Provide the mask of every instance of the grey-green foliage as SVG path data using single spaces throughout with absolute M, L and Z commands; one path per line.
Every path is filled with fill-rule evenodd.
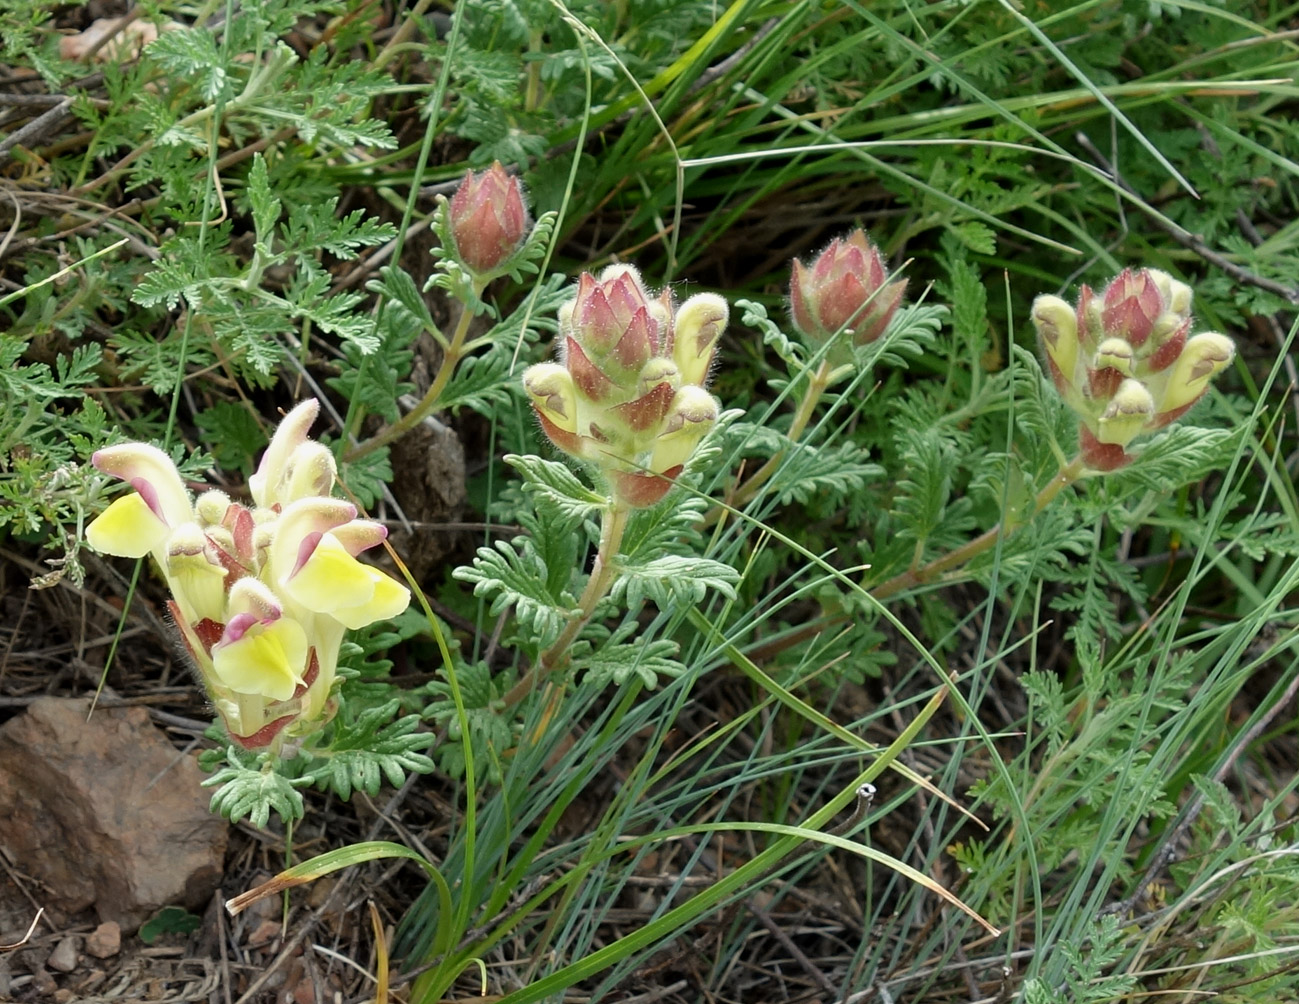
M 1066 963 L 1063 985 L 1054 988 L 1039 978 L 1026 981 L 1022 991 L 1024 1004 L 1100 1004 L 1121 999 L 1139 985 L 1136 976 L 1107 970 L 1123 956 L 1126 937 L 1118 917 L 1106 915 L 1091 925 L 1085 938 L 1079 943 L 1069 941 L 1060 945 L 1059 949 Z
M 454 669 L 462 703 L 464 718 L 462 722 L 445 669 L 441 677 L 430 684 L 429 688 L 432 699 L 425 708 L 424 717 L 446 731 L 446 741 L 438 745 L 436 755 L 439 766 L 454 778 L 464 775 L 467 751 L 473 750 L 476 770 L 481 773 L 500 761 L 516 741 L 519 727 L 503 703 L 505 688 L 512 679 L 510 674 L 499 674 L 484 662 L 458 664 Z
M 741 576 L 732 566 L 719 561 L 694 555 L 664 554 L 646 560 L 629 559 L 617 561 L 618 575 L 611 592 L 614 600 L 634 609 L 648 599 L 665 611 L 679 604 L 698 604 L 711 589 L 732 600 L 736 598 L 735 587 Z
M 265 826 L 273 810 L 286 824 L 304 816 L 305 807 L 300 788 L 311 787 L 330 791 L 345 801 L 358 789 L 374 797 L 384 781 L 399 788 L 408 773 L 429 773 L 434 767 L 432 760 L 421 751 L 433 743 L 433 733 L 419 731 L 420 715 L 409 715 L 393 720 L 400 703 L 397 699 L 363 710 L 350 720 L 345 717 L 330 723 L 325 734 L 312 736 L 308 745 L 291 751 L 284 759 L 268 751 L 248 751 L 232 745 L 209 750 L 200 755 L 200 765 L 214 773 L 202 783 L 215 788 L 210 809 L 235 823 L 246 817 L 256 828 Z M 210 732 L 220 739 L 220 728 L 214 725 Z
M 308 747 L 299 754 L 297 767 L 301 771 L 295 783 L 310 784 L 320 790 L 330 790 L 346 801 L 355 789 L 376 797 L 382 781 L 398 788 L 404 783 L 407 773 L 427 774 L 433 770 L 433 761 L 421 751 L 428 748 L 435 739 L 433 733 L 418 731 L 421 721 L 419 714 L 393 719 L 401 702 L 395 700 L 364 710 L 352 721 L 337 721 L 332 724 L 327 743 L 315 752 Z
M 210 810 L 233 822 L 247 818 L 254 827 L 260 828 L 266 825 L 273 810 L 286 824 L 303 817 L 305 809 L 303 797 L 289 778 L 272 768 L 263 756 L 231 746 L 224 750 L 208 751 L 208 759 L 200 758 L 200 763 L 212 766 L 224 761 L 225 765 L 203 781 L 203 786 L 216 787 L 210 803 Z
M 495 159 L 516 164 L 544 154 L 557 133 L 570 129 L 586 109 L 586 78 L 589 70 L 595 89 L 592 104 L 605 109 L 626 93 L 626 71 L 637 80 L 647 80 L 677 57 L 687 43 L 716 19 L 716 12 L 706 3 L 659 0 L 613 5 L 594 0 L 575 0 L 563 6 L 543 0 L 469 0 L 456 6 L 456 16 L 462 19 L 460 45 L 452 65 L 452 85 L 459 98 L 447 126 L 474 145 L 473 164 L 484 165 Z M 571 17 L 604 40 L 609 49 L 578 37 L 570 24 Z
M 598 631 L 587 632 L 591 639 L 587 649 L 574 654 L 573 668 L 585 674 L 585 682 L 597 686 L 623 686 L 633 679 L 638 679 L 647 690 L 659 686 L 661 677 L 673 678 L 685 672 L 687 668 L 676 658 L 679 646 L 669 638 L 645 639 L 640 624 L 630 619 L 603 638 Z
M 306 322 L 357 347 L 364 356 L 380 347 L 373 323 L 356 309 L 362 294 L 347 291 L 329 295 L 333 279 L 318 261 L 323 253 L 344 260 L 354 257 L 359 249 L 382 243 L 396 235 L 393 226 L 365 218 L 363 209 L 336 217 L 336 199 L 319 206 L 294 206 L 282 221 L 283 202 L 275 195 L 264 157 L 256 154 L 247 180 L 250 209 L 256 226 L 252 259 L 244 263 L 226 251 L 227 227 L 207 233 L 181 233 L 162 247 L 160 258 L 131 295 L 134 302 L 146 307 L 163 306 L 174 310 L 183 298 L 189 310 L 204 319 L 246 379 L 264 383 L 283 358 L 283 335 Z M 145 373 L 147 381 L 165 392 L 178 374 Z M 286 279 L 272 289 L 267 273 L 282 269 Z
M 491 599 L 490 614 L 495 617 L 510 608 L 521 627 L 534 639 L 534 643 L 539 649 L 557 638 L 567 620 L 576 614 L 576 596 L 553 587 L 549 581 L 550 569 L 532 537 L 520 536 L 511 541 L 497 541 L 493 547 L 480 547 L 471 566 L 456 568 L 454 578 L 474 584 L 474 595 Z

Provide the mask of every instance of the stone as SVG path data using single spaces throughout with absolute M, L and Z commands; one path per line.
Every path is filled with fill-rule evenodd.
M 97 959 L 107 959 L 117 954 L 121 947 L 121 927 L 116 921 L 107 921 L 99 925 L 88 937 L 85 946 L 86 952 Z
M 42 883 L 50 905 L 71 915 L 93 906 L 101 921 L 119 924 L 119 933 L 132 933 L 163 905 L 202 908 L 220 880 L 229 824 L 207 811 L 211 793 L 199 786 L 203 775 L 193 757 L 178 752 L 152 724 L 144 708 L 98 708 L 88 720 L 89 700 L 47 697 L 34 701 L 23 714 L 0 726 L 0 844 L 25 873 Z
M 78 961 L 78 946 L 76 938 L 71 936 L 61 939 L 49 957 L 46 964 L 49 969 L 64 973 L 71 973 L 76 969 Z
M 418 582 L 440 564 L 458 545 L 458 536 L 443 529 L 444 524 L 454 524 L 462 518 L 467 495 L 465 449 L 455 430 L 434 418 L 428 418 L 390 446 L 390 463 L 395 474 L 392 490 L 406 517 L 415 527 L 414 532 L 407 531 L 396 518 L 391 524 L 389 540 Z M 381 565 L 388 563 L 377 547 L 370 559 Z M 412 408 L 416 402 L 404 397 L 402 403 Z
M 54 996 L 59 989 L 58 984 L 43 965 L 39 965 L 31 972 L 32 984 L 39 995 L 50 997 Z

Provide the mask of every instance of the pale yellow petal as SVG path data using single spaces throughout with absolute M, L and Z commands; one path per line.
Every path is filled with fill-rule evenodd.
M 288 413 L 280 423 L 260 461 L 257 472 L 249 478 L 249 489 L 258 506 L 267 507 L 288 501 L 282 497 L 284 487 L 287 480 L 289 459 L 295 450 L 307 440 L 307 435 L 319 412 L 319 403 L 314 398 L 305 400 Z
M 149 502 L 160 520 L 173 528 L 194 518 L 192 501 L 181 477 L 170 457 L 160 449 L 146 443 L 125 443 L 98 450 L 92 456 L 92 463 L 98 470 L 129 483 L 143 495 L 149 496 Z
M 86 527 L 86 540 L 90 547 L 101 553 L 122 557 L 140 558 L 163 544 L 169 535 L 169 528 L 150 508 L 139 494 L 133 492 L 115 500 L 103 513 Z
M 1197 400 L 1214 376 L 1232 362 L 1234 355 L 1234 343 L 1226 336 L 1216 333 L 1201 333 L 1189 340 L 1175 363 L 1169 370 L 1164 392 L 1159 403 L 1159 411 L 1166 412 L 1181 408 Z
M 1155 403 L 1148 389 L 1135 379 L 1127 379 L 1121 384 L 1098 421 L 1097 439 L 1101 444 L 1116 445 L 1124 448 L 1143 431 L 1145 426 L 1154 414 Z
M 318 613 L 332 613 L 341 608 L 357 607 L 370 602 L 376 588 L 370 569 L 355 559 L 338 540 L 327 532 L 321 538 L 305 564 L 281 583 L 285 592 L 303 607 Z
M 541 363 L 529 367 L 523 374 L 523 384 L 533 404 L 541 414 L 561 431 L 572 434 L 577 432 L 577 414 L 576 393 L 571 375 L 564 367 L 553 363 Z
M 1059 297 L 1051 295 L 1040 295 L 1034 300 L 1031 311 L 1031 317 L 1048 355 L 1066 382 L 1073 380 L 1079 348 L 1076 314 L 1073 307 Z
M 307 639 L 301 626 L 287 618 L 281 618 L 268 625 L 254 626 L 238 640 L 214 647 L 213 658 L 214 670 L 221 683 L 236 693 L 257 695 L 272 700 L 281 701 L 291 698 L 298 686 L 303 684 L 302 675 L 305 669 L 308 649 Z
M 330 615 L 350 629 L 357 629 L 380 620 L 393 618 L 407 609 L 410 599 L 409 590 L 387 575 L 375 569 L 366 568 L 372 577 L 374 587 L 371 599 L 363 605 L 336 609 Z

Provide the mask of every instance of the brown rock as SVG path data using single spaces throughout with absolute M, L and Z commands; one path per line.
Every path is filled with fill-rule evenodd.
M 42 881 L 52 906 L 73 913 L 93 906 L 102 920 L 117 922 L 129 934 L 161 906 L 180 903 L 190 909 L 204 904 L 220 878 L 228 825 L 208 811 L 210 793 L 198 786 L 203 775 L 192 757 L 180 754 L 151 723 L 143 708 L 98 709 L 87 721 L 88 700 L 43 698 L 0 728 L 0 843 L 27 874 Z
M 39 994 L 52 997 L 59 989 L 58 984 L 42 964 L 31 972 L 33 985 Z
M 437 419 L 429 418 L 391 445 L 390 461 L 395 475 L 392 490 L 406 517 L 417 529 L 412 533 L 400 528 L 399 521 L 393 523 L 389 539 L 416 579 L 420 580 L 439 564 L 458 542 L 456 536 L 443 529 L 441 524 L 453 523 L 462 518 L 466 497 L 466 470 L 465 449 L 454 430 Z M 403 399 L 403 404 L 415 405 L 410 399 Z
M 78 946 L 76 937 L 65 937 L 60 941 L 47 960 L 47 967 L 58 972 L 67 973 L 73 972 L 76 968 L 78 960 Z
M 104 959 L 114 956 L 120 951 L 121 943 L 121 929 L 119 923 L 112 921 L 108 921 L 101 924 L 88 936 L 85 948 L 88 954 L 100 959 Z

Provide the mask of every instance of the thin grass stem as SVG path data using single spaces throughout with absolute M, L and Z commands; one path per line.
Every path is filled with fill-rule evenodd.
M 816 407 L 827 387 L 834 369 L 828 359 L 823 359 L 810 379 L 807 391 L 800 403 L 788 433 L 791 445 L 797 442 L 808 425 Z M 787 450 L 780 450 L 768 459 L 758 471 L 737 489 L 733 505 L 741 507 L 751 501 L 761 487 L 778 470 L 786 455 Z M 716 519 L 710 512 L 710 522 Z
M 998 538 L 1014 530 L 1003 521 L 976 538 L 919 568 L 907 570 L 871 589 L 870 593 L 876 600 L 883 600 L 901 591 L 922 585 L 953 569 L 958 568 L 995 545 Z M 1036 496 L 1032 516 L 1038 514 L 1049 505 L 1062 490 L 1077 481 L 1086 470 L 1080 457 L 1076 457 L 1064 466 Z

